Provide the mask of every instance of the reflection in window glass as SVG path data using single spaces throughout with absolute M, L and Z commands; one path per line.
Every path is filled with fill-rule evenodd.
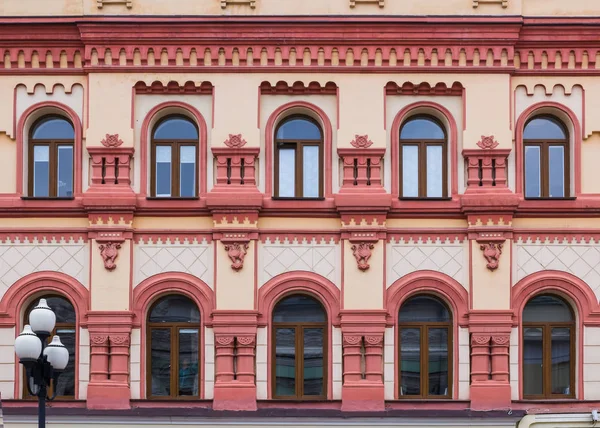
M 156 146 L 156 197 L 171 197 L 171 170 L 172 164 L 171 146 Z
M 450 319 L 450 315 L 446 306 L 437 299 L 431 296 L 425 295 L 420 295 L 411 298 L 402 305 L 399 315 L 399 322 L 419 322 L 423 323 L 434 322 L 448 322 Z
M 191 197 L 195 196 L 196 154 L 196 146 L 180 146 L 180 197 Z
M 294 396 L 296 393 L 296 369 L 295 328 L 277 328 L 275 331 L 275 348 L 276 358 L 275 381 L 276 385 L 275 390 L 277 396 Z
M 73 193 L 73 146 L 68 146 L 58 146 L 58 168 L 57 175 L 58 179 L 57 188 L 57 197 L 71 197 Z
M 311 121 L 301 118 L 288 120 L 279 127 L 277 131 L 276 139 L 281 140 L 322 140 L 321 132 L 318 126 Z
M 429 145 L 427 146 L 427 197 L 442 197 L 443 193 L 442 182 L 443 173 L 442 146 L 436 145 L 437 146 Z
M 198 330 L 194 329 L 183 328 L 179 330 L 179 372 L 178 376 L 179 392 L 179 396 L 198 396 L 199 367 L 198 354 L 199 349 Z
M 161 122 L 154 132 L 154 139 L 169 140 L 198 140 L 198 132 L 196 127 L 189 119 L 177 117 L 172 117 Z
M 273 312 L 273 322 L 292 322 L 296 323 L 301 322 L 326 322 L 326 318 L 324 310 L 321 304 L 311 297 L 304 295 L 293 295 L 278 302 Z
M 169 329 L 151 329 L 151 366 L 150 370 L 151 382 L 151 396 L 171 396 L 171 330 Z
M 70 122 L 62 118 L 54 117 L 47 117 L 37 122 L 32 131 L 32 139 L 37 140 L 41 139 L 44 140 L 74 140 L 74 129 Z
M 324 386 L 323 382 L 324 376 L 324 358 L 323 351 L 324 347 L 323 338 L 323 329 L 319 328 L 304 328 L 303 331 L 304 346 L 303 377 L 304 382 L 303 387 L 304 396 L 320 396 L 324 394 Z
M 57 396 L 75 396 L 75 367 L 76 345 L 76 333 L 75 329 L 67 328 L 57 328 L 56 333 L 65 347 L 66 347 L 69 353 L 69 360 L 66 369 L 61 374 L 56 385 L 56 392 Z
M 524 328 L 523 333 L 523 341 L 524 345 L 523 352 L 523 373 L 524 377 L 523 384 L 523 393 L 526 395 L 543 395 L 543 341 L 542 328 Z
M 319 197 L 319 146 L 303 146 L 303 197 Z
M 564 189 L 565 184 L 564 181 L 565 177 L 564 162 L 564 146 L 548 146 L 549 164 L 549 197 L 565 197 Z
M 426 140 L 445 139 L 444 131 L 434 120 L 424 117 L 410 119 L 402 128 L 400 138 L 403 140 L 413 139 L 414 140 Z
M 432 396 L 439 395 L 443 396 L 448 394 L 448 345 L 448 332 L 447 328 L 428 328 L 428 390 L 428 394 Z
M 539 146 L 525 146 L 525 197 L 541 197 L 541 171 L 540 148 Z
M 400 354 L 401 358 L 400 363 L 400 395 L 420 395 L 421 391 L 420 387 L 421 383 L 421 347 L 420 328 L 402 328 L 400 331 Z
M 295 149 L 289 149 L 279 148 L 279 197 L 295 197 Z
M 551 333 L 551 362 L 552 366 L 551 371 L 552 375 L 551 382 L 552 394 L 570 394 L 571 376 L 570 364 L 571 364 L 571 328 L 552 328 Z
M 543 140 L 563 140 L 567 138 L 565 131 L 556 121 L 546 117 L 538 117 L 528 122 L 525 128 L 523 136 L 524 139 Z
M 402 181 L 403 191 L 402 195 L 405 197 L 419 197 L 419 166 L 418 151 L 419 147 L 415 145 L 403 145 L 402 148 L 403 151 L 402 156 Z
M 49 146 L 40 146 L 36 145 L 34 148 L 33 171 L 33 197 L 49 197 L 49 150 L 50 150 Z

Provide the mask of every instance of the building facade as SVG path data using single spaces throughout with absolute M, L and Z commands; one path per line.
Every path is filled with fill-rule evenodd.
M 12 344 L 41 297 L 57 314 L 56 332 L 71 352 L 71 360 L 55 389 L 48 420 L 60 426 L 186 426 L 195 425 L 411 426 L 588 427 L 600 400 L 600 187 L 595 156 L 600 156 L 600 4 L 595 0 L 301 0 L 0 0 L 0 175 L 0 390 L 5 427 L 34 427 L 36 404 L 28 393 Z

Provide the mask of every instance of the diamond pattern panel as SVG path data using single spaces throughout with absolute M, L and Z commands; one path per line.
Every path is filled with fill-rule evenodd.
M 259 278 L 261 286 L 274 277 L 285 272 L 294 271 L 307 271 L 316 273 L 328 279 L 338 286 L 340 282 L 338 264 L 339 256 L 339 246 L 336 244 L 319 244 L 315 243 L 297 244 L 288 243 L 274 244 L 259 244 Z
M 518 281 L 527 276 L 533 273 L 545 270 L 557 270 L 573 274 L 587 283 L 594 291 L 597 297 L 600 299 L 600 245 L 580 244 L 516 244 L 516 280 Z
M 12 244 L 0 245 L 0 299 L 12 284 L 21 278 L 34 272 L 47 271 L 61 272 L 75 278 L 88 288 L 89 257 L 88 246 L 84 244 L 65 244 L 46 245 Z
M 460 243 L 445 244 L 440 242 L 428 244 L 396 243 L 388 244 L 388 257 L 387 264 L 388 268 L 387 277 L 387 287 L 391 286 L 395 281 L 410 273 L 421 270 L 431 270 L 441 272 L 451 277 L 465 287 L 467 286 L 465 279 L 465 245 Z
M 200 279 L 212 288 L 213 286 L 213 246 L 209 245 L 191 244 L 160 245 L 140 244 L 136 244 L 135 271 L 135 286 L 144 280 L 156 274 L 167 272 L 180 272 L 190 274 Z

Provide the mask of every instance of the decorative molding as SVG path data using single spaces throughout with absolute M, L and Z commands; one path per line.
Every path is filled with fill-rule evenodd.
M 351 248 L 354 256 L 357 262 L 357 267 L 362 271 L 367 271 L 370 267 L 368 261 L 372 254 L 372 250 L 374 249 L 374 244 L 369 242 L 361 242 L 363 243 L 354 244 Z
M 215 337 L 215 342 L 217 346 L 226 347 L 231 347 L 233 346 L 235 337 L 232 335 L 222 336 L 224 335 L 219 335 Z
M 121 243 L 114 243 L 110 241 L 99 245 L 100 253 L 103 260 L 105 268 L 110 271 L 114 270 L 116 267 L 115 261 L 118 256 L 118 251 L 121 247 Z
M 486 267 L 491 271 L 496 270 L 499 266 L 499 261 L 502 251 L 503 243 L 489 242 L 481 245 L 480 244 L 480 248 L 483 252 L 483 256 L 487 261 Z
M 388 82 L 385 87 L 386 95 L 412 95 L 449 96 L 447 95 L 462 96 L 464 88 L 460 82 L 454 82 L 449 88 L 445 82 L 440 82 L 432 86 L 427 82 L 422 82 L 418 84 L 411 82 L 405 82 L 400 86 L 394 82 Z
M 104 334 L 92 334 L 94 333 L 90 334 L 90 341 L 91 345 L 96 346 L 104 346 L 108 345 L 109 341 L 109 336 Z
M 243 139 L 241 134 L 229 134 L 229 138 L 224 141 L 224 143 L 227 147 L 232 148 L 240 148 L 246 145 L 247 144 L 246 140 Z
M 383 335 L 366 335 L 365 338 L 365 345 L 370 346 L 378 346 L 382 345 L 384 339 Z
M 148 85 L 144 81 L 139 81 L 135 84 L 134 89 L 136 94 L 176 94 L 180 95 L 191 94 L 213 95 L 213 86 L 211 82 L 205 81 L 199 84 L 192 81 L 188 81 L 181 83 L 174 81 L 170 81 L 166 83 L 159 81 L 155 81 Z
M 124 5 L 129 9 L 131 9 L 133 5 L 133 0 L 96 0 L 98 10 L 103 8 L 103 6 L 110 5 Z
M 243 347 L 254 347 L 256 341 L 256 337 L 254 336 L 239 336 L 236 338 L 238 346 Z
M 487 150 L 494 149 L 500 144 L 495 140 L 493 135 L 487 137 L 482 135 L 480 141 L 476 143 L 478 144 L 476 145 L 483 149 Z
M 130 343 L 130 336 L 127 334 L 123 335 L 110 335 L 109 338 L 111 347 L 112 346 L 117 346 L 128 347 Z
M 224 247 L 227 252 L 228 257 L 232 260 L 231 268 L 237 272 L 243 268 L 244 258 L 247 253 L 249 247 L 248 243 L 233 242 L 224 245 Z
M 477 8 L 480 4 L 500 4 L 503 8 L 507 8 L 508 6 L 508 0 L 472 0 L 472 4 L 473 8 Z
M 350 142 L 351 145 L 356 148 L 369 148 L 373 143 L 373 142 L 369 140 L 368 135 L 361 135 L 355 134 L 355 139 Z
M 385 0 L 349 0 L 349 5 L 351 8 L 355 8 L 357 3 L 358 4 L 377 4 L 380 8 L 384 8 L 385 4 Z
M 500 335 L 496 336 L 492 336 L 491 341 L 492 339 L 492 345 L 497 346 L 505 346 L 509 344 L 510 340 L 510 335 Z
M 283 81 L 279 81 L 274 85 L 267 81 L 263 81 L 260 86 L 260 91 L 262 95 L 291 94 L 322 95 L 337 95 L 337 85 L 333 82 L 328 82 L 323 86 L 318 82 L 312 81 L 307 85 L 303 82 L 297 81 L 290 85 L 288 82 Z
M 487 346 L 491 340 L 491 336 L 488 335 L 472 334 L 471 339 L 471 345 L 476 346 Z
M 106 135 L 105 139 L 101 140 L 101 144 L 106 147 L 109 148 L 115 148 L 120 146 L 124 143 L 123 142 L 120 138 L 119 140 L 119 134 L 106 134 Z
M 222 9 L 226 9 L 228 5 L 249 5 L 253 10 L 256 6 L 256 0 L 220 0 L 221 7 Z
M 360 335 L 343 335 L 343 343 L 344 345 L 353 346 L 359 345 L 362 340 L 362 336 Z

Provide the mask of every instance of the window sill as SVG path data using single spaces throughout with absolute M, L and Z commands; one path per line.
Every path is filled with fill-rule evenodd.
M 191 201 L 198 200 L 201 198 L 197 197 L 146 197 L 147 200 L 152 201 Z
M 435 198 L 421 198 L 403 197 L 399 197 L 400 202 L 401 201 L 417 201 L 422 202 L 451 201 L 452 199 L 451 197 Z
M 70 201 L 75 200 L 75 197 L 41 197 L 25 196 L 21 196 L 22 201 L 23 200 L 30 201 L 28 200 L 37 201 Z
M 292 197 L 294 198 L 282 197 L 272 197 L 271 199 L 274 201 L 324 201 L 327 199 L 325 198 L 304 198 L 298 197 L 300 198 Z
M 549 197 L 545 198 L 541 198 L 525 197 L 524 200 L 527 201 L 573 201 L 577 199 L 576 197 L 571 197 L 555 198 Z

